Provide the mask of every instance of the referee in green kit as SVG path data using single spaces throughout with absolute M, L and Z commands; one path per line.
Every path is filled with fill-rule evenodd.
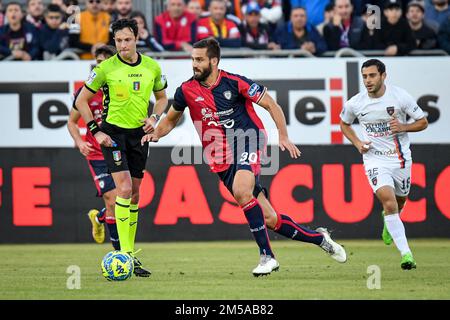
M 168 101 L 165 91 L 167 83 L 158 63 L 152 59 L 137 52 L 136 47 L 138 36 L 138 30 L 137 23 L 131 19 L 121 19 L 112 24 L 112 30 L 118 54 L 104 61 L 94 68 L 77 98 L 75 104 L 81 114 L 89 129 L 102 147 L 103 154 L 116 186 L 117 193 L 115 209 L 116 222 L 122 251 L 129 253 L 134 258 L 134 275 L 147 278 L 152 272 L 143 268 L 141 263 L 135 256 L 134 246 L 138 217 L 139 190 L 148 154 L 148 142 L 141 146 L 141 139 L 144 134 L 152 132 L 161 115 L 167 107 Z M 101 87 L 103 91 L 103 119 L 101 127 L 97 125 L 87 103 Z M 156 101 L 153 114 L 148 118 L 149 101 L 153 91 Z

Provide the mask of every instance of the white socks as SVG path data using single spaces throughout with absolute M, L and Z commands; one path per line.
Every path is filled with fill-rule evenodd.
M 409 248 L 405 232 L 405 229 L 403 224 L 398 213 L 394 213 L 396 214 L 385 215 L 384 219 L 385 219 L 386 226 L 396 245 L 402 256 L 406 254 L 411 252 L 410 248 Z

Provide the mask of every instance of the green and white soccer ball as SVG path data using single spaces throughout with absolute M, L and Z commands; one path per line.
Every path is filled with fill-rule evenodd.
M 132 276 L 133 272 L 134 265 L 133 258 L 127 253 L 121 251 L 115 250 L 117 251 L 112 251 L 106 254 L 102 260 L 101 266 L 103 275 L 107 280 L 112 281 L 123 281 L 128 279 Z

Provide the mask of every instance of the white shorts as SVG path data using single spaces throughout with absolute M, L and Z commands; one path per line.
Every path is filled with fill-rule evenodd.
M 407 166 L 404 168 L 391 168 L 384 166 L 369 165 L 365 165 L 366 175 L 372 188 L 374 193 L 381 187 L 386 186 L 391 186 L 394 190 L 396 195 L 399 196 L 404 197 L 408 195 L 410 190 L 411 184 L 411 165 Z

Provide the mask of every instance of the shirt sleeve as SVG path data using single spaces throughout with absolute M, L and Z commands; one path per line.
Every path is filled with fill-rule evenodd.
M 247 99 L 248 99 L 257 104 L 258 104 L 264 95 L 267 90 L 267 88 L 266 87 L 255 82 L 254 81 L 242 76 L 238 76 L 239 78 L 239 93 Z
M 166 76 L 161 74 L 161 69 L 159 65 L 157 63 L 157 69 L 154 82 L 153 92 L 156 92 L 161 91 L 167 88 L 167 81 Z
M 410 94 L 405 91 L 404 93 L 403 102 L 401 107 L 403 111 L 416 121 L 425 117 L 425 115 L 423 111 L 418 105 L 415 100 Z
M 340 117 L 342 121 L 348 124 L 352 124 L 354 121 L 356 117 L 356 116 L 353 110 L 351 103 L 350 104 L 348 100 L 344 105 L 344 106 L 341 112 Z
M 187 106 L 183 91 L 181 86 L 177 88 L 174 97 L 174 101 L 172 105 L 175 110 L 181 112 L 183 112 Z
M 106 83 L 106 79 L 104 71 L 101 69 L 101 65 L 97 65 L 91 72 L 89 76 L 89 77 L 85 83 L 85 87 L 91 91 L 91 92 L 95 93 Z

